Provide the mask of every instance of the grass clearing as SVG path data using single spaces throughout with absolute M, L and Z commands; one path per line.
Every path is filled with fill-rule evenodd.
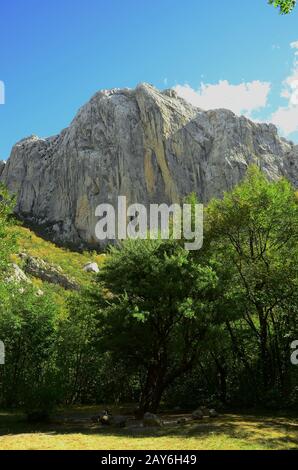
M 88 417 L 93 414 L 94 409 L 89 408 L 80 412 L 72 422 L 57 422 L 45 425 L 30 425 L 24 422 L 20 414 L 0 412 L 0 449 L 7 450 L 115 450 L 245 450 L 259 449 L 261 450 L 298 449 L 298 423 L 297 418 L 285 416 L 270 416 L 246 414 L 226 414 L 214 419 L 207 418 L 202 421 L 189 423 L 182 425 L 167 425 L 162 428 L 143 429 L 130 426 L 120 429 L 92 424 Z

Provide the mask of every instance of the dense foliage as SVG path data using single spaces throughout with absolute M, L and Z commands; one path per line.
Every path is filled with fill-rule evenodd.
M 296 0 L 267 0 L 270 2 L 268 3 L 275 6 L 273 7 L 279 8 L 281 14 L 289 14 L 293 10 L 296 5 Z
M 58 302 L 53 291 L 44 284 L 41 292 L 32 284 L 12 282 L 7 279 L 11 254 L 18 251 L 10 226 L 12 202 L 3 188 L 0 205 L 1 230 L 0 235 L 0 338 L 6 346 L 6 364 L 0 367 L 0 406 L 18 406 L 30 411 L 38 410 L 45 414 L 56 404 L 133 402 L 139 405 L 140 412 L 157 410 L 160 405 L 195 408 L 199 404 L 212 404 L 216 406 L 244 406 L 261 405 L 271 407 L 298 406 L 298 368 L 290 362 L 291 342 L 298 338 L 298 211 L 297 196 L 289 183 L 284 179 L 270 183 L 257 168 L 252 167 L 243 182 L 220 200 L 211 201 L 205 211 L 204 242 L 203 249 L 197 252 L 186 252 L 183 244 L 173 240 L 131 240 L 111 249 L 95 281 L 74 293 L 64 293 L 64 302 Z
M 126 241 L 121 250 L 112 248 L 110 257 L 100 279 L 112 295 L 103 307 L 103 311 L 100 321 L 104 349 L 111 351 L 116 362 L 123 356 L 124 351 L 128 361 L 126 365 L 139 374 L 141 391 L 140 402 L 140 409 L 156 411 L 165 389 L 181 376 L 194 367 L 201 345 L 212 322 L 214 291 L 217 281 L 216 275 L 210 267 L 201 265 L 192 260 L 190 254 L 173 241 L 139 241 Z

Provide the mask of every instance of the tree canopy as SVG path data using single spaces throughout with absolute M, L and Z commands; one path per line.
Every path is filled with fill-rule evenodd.
M 269 4 L 272 5 L 274 5 L 274 7 L 279 8 L 280 13 L 283 14 L 290 14 L 296 5 L 296 0 L 269 0 Z
M 35 284 L 37 280 L 13 282 L 10 271 L 12 261 L 23 263 L 12 235 L 11 198 L 2 187 L 0 205 L 0 337 L 5 345 L 5 365 L 0 367 L 0 406 L 22 407 L 29 411 L 37 408 L 45 414 L 52 404 L 138 403 L 140 414 L 148 410 L 155 412 L 160 406 L 194 408 L 201 404 L 219 407 L 253 406 L 280 407 L 298 407 L 298 384 L 297 367 L 291 363 L 291 343 L 298 338 L 298 199 L 293 186 L 284 178 L 271 182 L 258 167 L 251 166 L 240 184 L 219 199 L 211 200 L 204 210 L 204 244 L 200 251 L 186 251 L 182 240 L 129 240 L 108 250 L 99 272 L 87 287 L 75 292 L 64 292 L 57 303 L 58 286 Z M 195 196 L 190 195 L 187 202 L 195 203 Z

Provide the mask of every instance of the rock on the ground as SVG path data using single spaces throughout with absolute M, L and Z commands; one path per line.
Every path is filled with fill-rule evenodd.
M 186 417 L 182 417 L 177 420 L 177 424 L 184 424 L 188 422 L 189 420 L 190 419 Z
M 86 264 L 85 264 L 84 268 L 83 268 L 85 272 L 90 272 L 97 273 L 99 272 L 99 268 L 97 263 L 95 262 L 91 262 Z
M 62 269 L 58 266 L 54 266 L 50 264 L 39 258 L 28 255 L 21 254 L 24 261 L 24 271 L 29 274 L 42 280 L 50 283 L 57 284 L 61 286 L 66 289 L 73 290 L 78 290 L 79 288 L 78 284 L 72 279 L 63 273 Z
M 210 409 L 209 412 L 209 416 L 213 418 L 217 417 L 218 415 L 217 411 L 214 409 Z
M 152 413 L 146 412 L 144 415 L 143 419 L 143 423 L 144 427 L 161 427 L 163 423 L 162 422 L 162 421 L 157 415 Z
M 192 412 L 192 418 L 195 420 L 199 420 L 203 418 L 204 416 L 204 415 L 201 409 L 200 408 Z
M 19 283 L 24 282 L 29 284 L 31 281 L 26 275 L 22 269 L 15 263 L 12 263 L 10 266 L 9 274 L 7 278 L 5 279 L 7 283 L 8 282 L 14 282 Z
M 17 197 L 16 211 L 19 216 L 44 230 L 51 239 L 62 243 L 98 247 L 100 243 L 95 236 L 95 226 L 98 219 L 95 215 L 95 208 L 102 203 L 110 203 L 116 207 L 118 195 L 126 196 L 128 205 L 135 202 L 143 204 L 181 202 L 186 195 L 195 192 L 201 202 L 207 202 L 212 197 L 220 196 L 240 181 L 251 163 L 257 164 L 271 180 L 285 175 L 294 185 L 298 186 L 298 146 L 280 137 L 274 125 L 255 123 L 243 116 L 239 117 L 227 110 L 221 109 L 204 111 L 189 104 L 177 95 L 173 90 L 161 92 L 148 84 L 142 84 L 133 89 L 115 89 L 96 93 L 90 101 L 81 108 L 69 127 L 56 136 L 44 139 L 34 136 L 22 140 L 15 145 L 1 175 L 0 179 Z
M 206 406 L 202 406 L 200 407 L 199 407 L 204 417 L 208 417 L 209 415 L 209 410 Z
M 11 263 L 9 275 L 5 278 L 5 281 L 8 282 L 16 283 L 20 284 L 24 283 L 28 284 L 32 284 L 31 280 L 19 266 L 15 263 Z M 45 294 L 44 293 L 41 289 L 35 289 L 35 293 L 37 296 L 41 296 Z M 19 292 L 22 293 L 25 291 L 24 287 L 20 287 Z

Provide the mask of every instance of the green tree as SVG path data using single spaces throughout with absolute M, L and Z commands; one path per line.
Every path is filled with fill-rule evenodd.
M 0 284 L 1 303 L 0 308 L 0 337 L 5 345 L 5 364 L 0 369 L 0 381 L 1 387 L 0 400 L 3 406 L 22 406 L 29 412 L 34 410 L 48 413 L 55 400 L 55 346 L 57 315 L 58 308 L 48 292 L 44 292 L 44 295 L 37 295 L 36 290 L 31 286 L 25 286 L 10 284 Z
M 98 337 L 98 322 L 96 318 L 98 300 L 91 289 L 87 289 L 80 292 L 73 292 L 67 302 L 67 315 L 60 319 L 59 323 L 57 349 L 57 366 L 59 370 L 59 376 L 61 395 L 65 404 L 82 403 L 93 402 L 98 394 L 98 387 L 102 379 L 100 375 L 100 370 L 102 362 L 102 357 L 98 353 L 97 347 Z
M 175 380 L 192 369 L 198 356 L 199 351 L 212 319 L 212 303 L 216 277 L 212 269 L 193 262 L 191 255 L 174 241 L 148 240 L 127 240 L 120 249 L 113 247 L 99 278 L 110 293 L 102 311 L 100 318 L 103 350 L 112 352 L 115 361 L 125 358 L 127 366 L 134 373 L 139 372 L 141 379 L 140 412 L 157 410 L 164 392 Z
M 289 14 L 293 10 L 296 5 L 296 0 L 268 0 L 268 1 L 270 5 L 274 5 L 274 7 L 279 8 L 281 14 Z
M 298 205 L 294 190 L 286 180 L 282 179 L 275 182 L 269 182 L 261 171 L 255 167 L 251 167 L 244 181 L 230 193 L 225 194 L 223 200 L 214 200 L 207 209 L 206 238 L 210 255 L 210 262 L 214 267 L 220 280 L 218 294 L 218 311 L 226 320 L 226 325 L 231 335 L 233 346 L 242 357 L 248 369 L 250 354 L 245 355 L 239 344 L 241 337 L 240 330 L 232 329 L 242 320 L 241 324 L 249 328 L 253 335 L 249 342 L 251 348 L 255 342 L 259 351 L 259 361 L 256 367 L 257 373 L 261 370 L 262 393 L 266 392 L 276 385 L 284 387 L 290 363 L 289 358 L 289 343 L 297 321 L 298 295 Z

